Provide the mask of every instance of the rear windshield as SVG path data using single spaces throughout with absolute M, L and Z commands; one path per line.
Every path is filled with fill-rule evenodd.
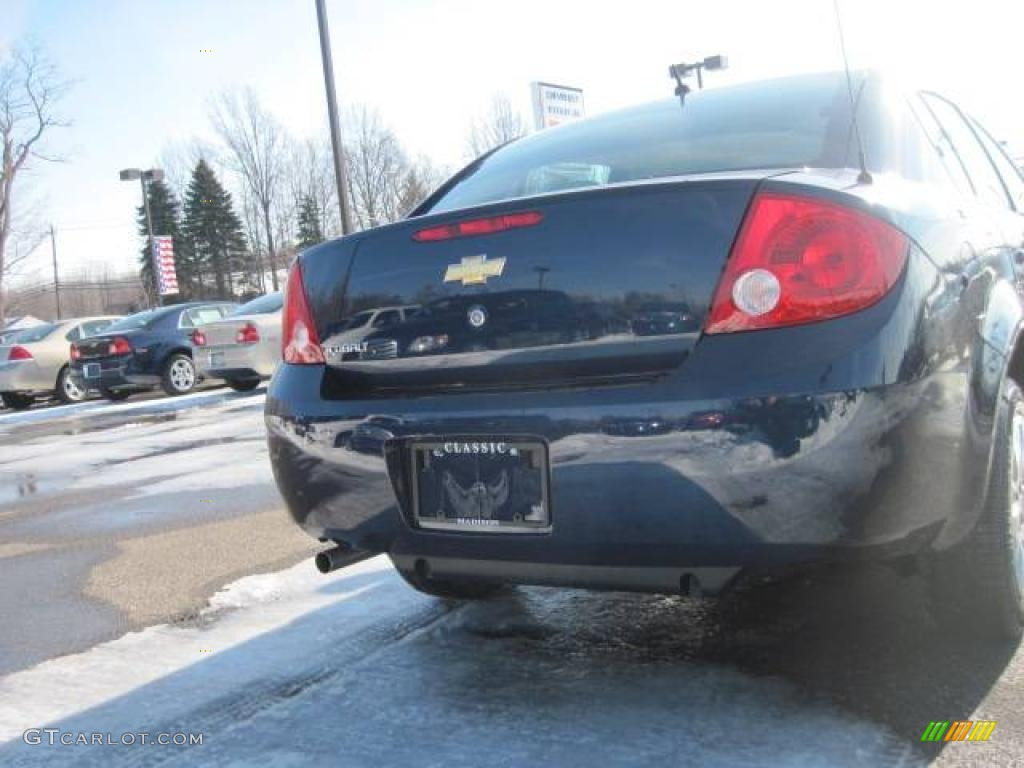
M 232 310 L 229 314 L 237 316 L 246 315 L 269 314 L 281 310 L 283 303 L 283 294 L 279 292 L 258 297 Z
M 439 212 L 517 197 L 643 179 L 713 172 L 810 166 L 827 168 L 845 166 L 848 136 L 849 96 L 844 78 L 836 72 L 768 81 L 691 93 L 682 107 L 676 98 L 609 114 L 545 131 L 505 146 L 473 166 L 429 207 L 429 212 Z
M 28 343 L 41 341 L 51 334 L 57 327 L 55 324 L 47 324 L 37 326 L 24 330 L 18 332 L 10 339 L 9 343 Z
M 166 311 L 162 312 L 155 309 L 150 309 L 126 317 L 113 323 L 104 330 L 103 333 L 128 331 L 141 329 L 147 327 L 149 323 L 166 313 Z

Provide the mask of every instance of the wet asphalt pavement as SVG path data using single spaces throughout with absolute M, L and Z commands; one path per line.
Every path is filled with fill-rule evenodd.
M 164 622 L 188 623 L 220 586 L 249 573 L 278 570 L 305 557 L 317 547 L 289 525 L 272 482 L 263 441 L 262 396 L 206 393 L 191 400 L 154 402 L 133 408 L 103 407 L 16 422 L 0 417 L 0 658 L 0 675 L 25 669 L 45 659 L 82 650 L 143 626 Z M 485 608 L 453 607 L 468 614 L 461 628 L 486 641 L 515 644 L 526 660 L 521 675 L 543 675 L 547 659 L 571 662 L 578 675 L 633 675 L 641 668 L 668 676 L 687 670 L 732 670 L 750 678 L 785 681 L 795 686 L 805 711 L 832 707 L 883 726 L 894 734 L 893 763 L 935 762 L 940 765 L 1024 765 L 1024 661 L 1017 645 L 973 643 L 941 635 L 928 616 L 921 577 L 879 566 L 847 566 L 840 569 L 794 574 L 782 582 L 764 583 L 752 576 L 721 600 L 517 589 Z M 930 720 L 987 719 L 999 721 L 989 743 L 922 745 L 918 740 Z
M 0 584 L 0 676 L 55 656 L 75 652 L 152 623 L 185 621 L 203 607 L 209 595 L 229 581 L 251 573 L 281 568 L 311 554 L 316 545 L 287 522 L 269 472 L 262 422 L 262 397 L 210 390 L 179 401 L 145 400 L 114 406 L 96 403 L 47 410 L 0 417 Z

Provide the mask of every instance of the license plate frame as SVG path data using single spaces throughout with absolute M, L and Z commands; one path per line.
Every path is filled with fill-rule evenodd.
M 225 353 L 222 351 L 210 351 L 208 354 L 208 360 L 210 369 L 215 369 L 224 367 L 225 357 Z
M 83 365 L 83 374 L 86 379 L 97 379 L 101 377 L 101 365 L 98 363 L 87 363 Z
M 434 531 L 481 534 L 549 534 L 552 529 L 550 497 L 550 464 L 548 446 L 544 440 L 533 437 L 516 437 L 500 438 L 475 436 L 415 439 L 409 443 L 412 476 L 410 486 L 414 525 L 419 528 Z M 484 452 L 474 452 L 474 447 L 486 447 Z M 448 478 L 441 477 L 440 472 L 447 472 Z

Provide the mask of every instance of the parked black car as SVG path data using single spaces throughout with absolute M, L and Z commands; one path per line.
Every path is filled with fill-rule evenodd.
M 876 73 L 853 73 L 852 94 L 842 73 L 813 75 L 707 90 L 542 131 L 483 156 L 446 183 L 406 220 L 306 249 L 292 268 L 284 313 L 284 355 L 265 404 L 270 451 L 278 485 L 295 520 L 311 534 L 339 543 L 339 551 L 385 552 L 413 587 L 448 597 L 484 596 L 506 582 L 715 594 L 745 569 L 866 558 L 920 565 L 927 573 L 937 617 L 952 627 L 1019 636 L 1024 618 L 1024 336 L 1024 309 L 1015 274 L 1024 258 L 1024 179 L 981 125 L 938 94 L 900 90 Z M 479 332 L 492 318 L 472 311 L 505 294 L 541 285 L 612 319 L 625 307 L 677 307 L 678 318 L 652 317 L 579 342 L 572 333 L 464 354 L 464 347 L 413 358 L 345 359 L 327 354 L 330 334 L 357 305 L 451 299 Z M 375 455 L 335 439 L 374 419 Z M 422 318 L 416 334 L 454 336 L 451 317 L 433 331 Z M 575 189 L 544 186 L 571 167 Z
M 78 386 L 99 391 L 110 400 L 122 400 L 134 393 L 160 387 L 170 396 L 189 393 L 199 381 L 193 359 L 191 334 L 197 326 L 221 319 L 237 305 L 229 302 L 193 302 L 151 309 L 128 316 L 108 327 L 103 334 L 71 344 L 71 373 Z

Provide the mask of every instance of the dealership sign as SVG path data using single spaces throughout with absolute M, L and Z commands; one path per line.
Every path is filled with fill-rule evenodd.
M 169 236 L 154 236 L 153 241 L 153 269 L 156 280 L 159 295 L 164 296 L 178 293 L 179 289 L 177 280 L 173 247 L 173 238 Z
M 585 116 L 583 93 L 582 89 L 541 82 L 531 83 L 535 128 L 539 130 L 581 118 Z

